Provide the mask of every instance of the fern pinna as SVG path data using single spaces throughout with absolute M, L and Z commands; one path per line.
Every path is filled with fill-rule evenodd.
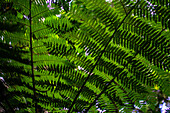
M 6 0 L 1 3 L 1 37 L 0 48 L 1 56 L 1 75 L 10 86 L 1 94 L 1 98 L 5 97 L 0 105 L 3 109 L 9 112 L 41 112 L 45 110 L 53 112 L 97 112 L 98 109 L 108 112 L 119 112 L 123 109 L 124 112 L 131 112 L 136 109 L 135 106 L 138 106 L 138 111 L 144 112 L 149 111 L 155 112 L 160 110 L 158 107 L 161 101 L 166 100 L 166 96 L 169 96 L 169 66 L 170 62 L 169 51 L 169 0 L 138 0 L 134 1 L 126 0 L 112 0 L 112 2 L 107 2 L 104 0 L 89 0 L 61 1 L 49 3 L 45 0 L 39 0 L 35 1 L 29 0 Z M 148 102 L 145 105 L 140 102 L 141 100 Z M 162 100 L 160 98 L 160 94 L 164 95 Z M 59 17 L 55 14 L 60 15 Z

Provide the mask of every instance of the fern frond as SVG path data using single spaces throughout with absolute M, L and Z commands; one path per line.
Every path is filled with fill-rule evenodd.
M 151 0 L 146 1 L 142 0 L 141 3 L 141 5 L 137 7 L 134 11 L 134 15 L 136 15 L 143 18 L 152 20 L 157 23 L 157 22 L 161 22 L 162 26 L 162 29 L 166 29 L 169 28 L 168 17 L 169 19 L 169 8 L 168 8 L 169 6 L 167 5 L 168 3 L 168 1 L 159 1 L 161 2 L 155 1 L 149 1 Z M 165 4 L 166 2 L 167 4 Z

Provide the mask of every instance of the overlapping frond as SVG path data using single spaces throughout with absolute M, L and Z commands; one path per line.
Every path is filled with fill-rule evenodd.
M 134 15 L 136 15 L 143 18 L 147 19 L 152 20 L 157 23 L 158 22 L 162 23 L 161 24 L 162 29 L 166 29 L 169 28 L 169 5 L 168 5 L 170 1 L 166 0 L 167 1 L 163 0 L 161 1 L 159 0 L 143 0 L 139 1 L 141 2 L 139 6 L 135 8 L 137 9 L 134 10 Z
M 0 37 L 0 74 L 11 85 L 8 89 L 7 95 L 13 93 L 11 101 L 17 100 L 16 106 L 12 104 L 13 108 L 19 107 L 24 112 L 30 111 L 35 112 L 42 111 L 43 109 L 54 112 L 88 112 L 92 112 L 98 110 L 106 110 L 106 112 L 119 112 L 122 108 L 126 112 L 132 112 L 135 106 L 142 107 L 138 100 L 144 100 L 148 102 L 154 112 L 156 105 L 152 98 L 156 95 L 152 92 L 158 90 L 169 96 L 169 81 L 170 59 L 169 26 L 170 20 L 169 0 L 137 0 L 133 1 L 127 0 L 113 0 L 109 3 L 104 0 L 83 0 L 73 1 L 71 9 L 65 8 L 62 12 L 58 6 L 68 5 L 69 0 L 61 2 L 60 0 L 50 6 L 46 0 L 37 0 L 33 1 L 29 0 L 10 0 L 1 3 L 0 12 L 2 20 L 0 20 Z M 59 12 L 62 15 L 58 16 Z
M 142 93 L 149 93 L 151 89 L 146 88 L 146 86 L 152 87 L 156 84 L 159 84 L 160 76 L 152 66 L 152 64 L 165 71 L 169 69 L 169 39 L 163 35 L 159 28 L 157 29 L 154 25 L 152 20 L 148 21 L 143 20 L 140 16 L 141 12 L 138 16 L 135 16 L 134 11 L 140 7 L 145 7 L 147 3 L 146 1 L 138 1 L 137 5 L 136 3 L 135 1 L 129 2 L 122 1 L 125 5 L 115 6 L 116 7 L 123 8 L 121 12 L 122 12 L 122 18 L 117 15 L 119 15 L 117 10 L 114 10 L 114 4 L 112 9 L 105 1 L 95 1 L 82 0 L 82 4 L 82 5 L 86 5 L 84 9 L 82 7 L 77 10 L 71 12 L 71 17 L 81 23 L 81 28 L 76 32 L 81 33 L 79 37 L 76 42 L 83 48 L 82 44 L 87 47 L 93 56 L 94 52 L 100 53 L 101 51 L 104 52 L 104 56 L 97 60 L 98 58 L 96 54 L 94 60 L 97 61 L 97 65 L 92 65 L 96 67 L 95 68 L 94 73 L 100 73 L 99 77 L 100 76 L 104 76 L 105 81 L 111 82 L 111 79 L 117 79 L 123 89 L 129 90 L 122 93 L 125 95 L 129 95 L 127 102 L 134 101 L 139 102 L 139 99 L 142 98 Z M 120 24 L 125 16 L 127 17 L 120 28 L 116 29 L 118 24 Z M 105 83 L 106 89 L 105 87 L 101 93 L 105 92 L 109 86 Z M 109 38 L 113 38 L 109 45 L 106 45 Z M 131 13 L 127 12 L 136 4 L 136 5 Z M 125 97 L 124 96 L 120 99 L 124 100 Z M 77 42 L 81 39 L 83 39 L 81 42 Z M 140 97 L 133 96 L 137 94 Z M 106 49 L 102 50 L 105 45 Z M 110 98 L 111 94 L 106 97 Z M 89 16 L 89 20 L 87 20 L 87 16 Z M 168 89 L 164 87 L 162 90 Z M 95 100 L 99 98 L 96 96 Z M 91 11 L 92 13 L 86 14 Z M 114 36 L 112 35 L 115 30 Z M 92 14 L 94 18 L 91 17 Z M 103 46 L 100 48 L 101 44 Z M 138 102 L 134 104 L 139 104 Z M 116 3 L 114 0 L 113 3 Z M 105 104 L 106 102 L 102 103 Z

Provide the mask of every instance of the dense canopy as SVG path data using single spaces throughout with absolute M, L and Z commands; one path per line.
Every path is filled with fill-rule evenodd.
M 4 0 L 0 2 L 0 65 L 0 110 L 5 112 L 19 112 L 40 113 L 45 111 L 54 112 L 64 112 L 73 113 L 81 112 L 85 113 L 104 112 L 110 113 L 115 112 L 147 112 L 161 112 L 159 106 L 165 103 L 170 103 L 168 96 L 170 96 L 170 34 L 170 0 L 113 0 L 109 1 L 101 0 L 39 0 Z

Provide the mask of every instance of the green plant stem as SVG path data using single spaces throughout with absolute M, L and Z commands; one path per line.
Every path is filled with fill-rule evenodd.
M 30 77 L 32 77 L 33 89 L 34 94 L 33 101 L 35 105 L 35 113 L 38 113 L 36 100 L 36 96 L 35 83 L 34 71 L 33 58 L 33 53 L 32 40 L 32 25 L 31 27 L 32 22 L 32 18 L 31 15 L 32 17 L 31 12 L 31 0 L 30 1 L 30 5 L 29 3 L 30 7 L 30 16 L 29 20 L 30 24 L 30 45 L 31 59 L 31 66 L 32 70 L 31 68 L 32 72 L 32 76 Z
M 70 113 L 72 110 L 72 108 L 76 101 L 83 89 L 90 76 L 97 65 L 97 64 L 101 58 L 107 47 L 117 31 L 123 23 L 125 20 L 129 15 L 134 8 L 138 4 L 139 0 L 136 2 L 136 3 L 127 14 L 121 22 L 116 28 L 112 36 L 109 40 L 104 48 L 101 52 L 96 62 L 92 68 L 88 76 L 82 86 L 78 92 L 78 93 L 72 103 L 69 109 L 68 113 Z M 91 108 L 93 104 L 101 95 L 102 94 L 104 93 L 107 87 L 111 84 L 112 81 L 113 83 L 114 79 L 112 79 L 109 83 L 109 85 L 107 85 L 104 89 L 95 99 L 86 110 L 86 112 Z
M 111 86 L 112 81 L 113 83 L 115 78 L 114 78 L 108 83 L 107 84 L 101 92 L 90 105 L 85 111 L 85 113 L 87 113 L 90 108 L 94 105 L 96 101 L 105 91 L 108 87 L 110 84 Z M 124 21 L 129 15 L 134 8 L 135 8 L 139 1 L 139 0 L 136 2 L 136 3 L 126 15 L 122 21 L 116 29 L 112 36 L 112 37 L 109 42 L 111 41 L 111 40 L 114 36 L 117 31 Z M 107 45 L 104 47 L 107 47 L 108 43 Z M 105 50 L 105 49 L 104 48 L 104 50 Z M 103 51 L 103 53 L 104 53 L 104 52 Z
M 90 108 L 94 105 L 96 101 L 105 91 L 108 87 L 110 84 L 111 86 L 111 84 L 114 80 L 114 78 L 108 83 L 107 84 L 104 88 L 99 95 L 97 95 L 95 99 L 85 111 L 84 113 L 87 113 Z
M 107 84 L 101 92 L 90 105 L 85 111 L 85 113 L 87 113 L 90 108 L 94 105 L 96 101 L 105 91 L 108 87 L 110 84 L 111 86 L 112 81 L 113 83 L 115 78 L 114 78 L 108 83 Z M 112 37 L 109 41 L 109 43 L 114 36 L 117 31 L 124 21 L 129 15 L 134 8 L 135 8 L 139 1 L 139 0 L 138 1 L 131 9 L 126 15 L 122 21 L 116 29 L 112 36 Z M 108 43 L 107 45 L 104 47 L 107 47 Z M 104 48 L 104 50 L 105 50 L 105 49 Z M 104 54 L 104 51 L 103 52 Z
M 126 14 L 127 14 L 127 12 L 124 5 L 122 1 L 120 0 L 121 3 Z

